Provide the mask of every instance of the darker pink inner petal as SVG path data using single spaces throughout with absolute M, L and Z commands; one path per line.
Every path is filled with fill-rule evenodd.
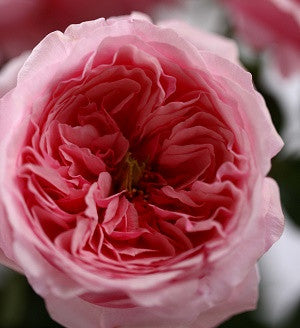
M 218 107 L 222 102 L 222 98 L 212 103 L 211 94 L 217 95 L 219 86 L 206 83 L 200 72 L 195 73 L 176 65 L 165 58 L 160 61 L 149 54 L 124 46 L 115 54 L 110 63 L 101 63 L 101 57 L 94 59 L 96 64 L 89 70 L 82 69 L 81 75 L 62 81 L 53 92 L 51 98 L 39 115 L 33 115 L 27 144 L 22 153 L 18 176 L 31 222 L 39 237 L 51 240 L 57 249 L 94 268 L 101 268 L 102 272 L 114 272 L 119 274 L 135 272 L 150 272 L 177 256 L 203 250 L 217 242 L 224 241 L 234 222 L 234 214 L 241 201 L 241 190 L 248 169 L 235 138 L 236 130 L 241 129 L 238 122 L 233 121 L 231 127 L 222 118 Z M 192 78 L 197 73 L 200 79 Z

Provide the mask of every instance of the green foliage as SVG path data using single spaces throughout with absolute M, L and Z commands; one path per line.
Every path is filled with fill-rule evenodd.
M 219 328 L 270 328 L 269 326 L 262 323 L 256 320 L 253 312 L 246 312 L 248 313 L 243 313 L 239 315 L 235 316 L 231 319 L 219 326 Z
M 286 158 L 278 157 L 273 160 L 272 169 L 270 174 L 278 183 L 280 188 L 281 194 L 281 198 L 284 209 L 292 220 L 300 227 L 300 158 L 296 158 L 290 157 Z
M 8 271 L 3 278 L 4 278 L 5 283 L 0 290 L 0 327 L 3 328 L 45 328 L 60 328 L 61 326 L 54 322 L 49 316 L 45 308 L 43 300 L 36 294 L 34 292 L 29 285 L 25 277 L 12 271 Z

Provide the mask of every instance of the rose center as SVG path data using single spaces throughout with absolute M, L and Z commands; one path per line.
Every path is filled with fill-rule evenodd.
M 116 183 L 115 184 L 117 190 L 120 191 L 126 190 L 126 194 L 128 198 L 132 198 L 139 195 L 144 196 L 143 183 L 139 183 L 145 178 L 149 175 L 147 174 L 148 170 L 147 170 L 145 162 L 140 162 L 135 159 L 129 151 L 125 156 L 120 166 L 117 174 L 115 178 Z

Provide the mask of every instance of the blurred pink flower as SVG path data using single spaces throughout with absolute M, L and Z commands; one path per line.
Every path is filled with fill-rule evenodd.
M 287 219 L 286 222 L 284 232 L 280 240 L 268 253 L 264 255 L 260 263 L 262 274 L 263 296 L 262 294 L 260 316 L 262 321 L 266 322 L 272 327 L 280 327 L 289 326 L 288 322 L 291 318 L 299 303 L 300 299 L 300 277 L 298 273 L 300 272 L 300 263 L 299 259 L 300 247 L 300 230 L 298 226 L 295 226 L 292 220 Z
M 22 51 L 31 49 L 44 37 L 49 33 L 56 30 L 64 30 L 68 25 L 98 18 L 127 14 L 134 10 L 143 11 L 149 13 L 160 3 L 164 3 L 171 4 L 178 0 L 110 0 L 106 1 L 100 0 L 0 0 L 0 54 L 7 58 L 13 57 L 20 54 Z
M 241 0 L 222 0 L 226 6 L 239 36 L 256 49 L 261 50 L 267 49 L 279 67 L 284 76 L 300 72 L 300 0 L 253 0 L 249 1 Z
M 65 33 L 55 32 L 48 35 L 32 52 L 19 72 L 15 88 L 4 95 L 0 101 L 0 199 L 1 227 L 0 234 L 1 262 L 24 273 L 37 293 L 44 297 L 51 316 L 66 327 L 186 327 L 205 328 L 212 327 L 234 314 L 254 308 L 256 304 L 258 280 L 256 269 L 256 261 L 280 236 L 283 226 L 278 188 L 274 180 L 265 177 L 270 168 L 270 159 L 282 148 L 282 142 L 274 128 L 262 97 L 254 90 L 250 74 L 238 65 L 236 48 L 232 41 L 196 30 L 182 23 L 166 22 L 156 26 L 145 16 L 140 14 L 106 20 L 101 19 L 70 26 Z M 15 69 L 7 69 L 6 76 L 12 82 Z

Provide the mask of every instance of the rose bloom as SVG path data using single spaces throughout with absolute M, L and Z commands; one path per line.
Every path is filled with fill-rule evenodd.
M 95 19 L 99 17 L 108 17 L 117 15 L 128 14 L 133 10 L 153 12 L 158 4 L 163 3 L 170 5 L 178 0 L 0 0 L 0 53 L 4 57 L 9 58 L 18 55 L 24 50 L 32 49 L 38 42 L 50 32 L 57 30 L 63 30 L 72 23 L 79 23 L 85 20 Z
M 0 232 L 1 262 L 25 274 L 35 291 L 43 297 L 52 318 L 67 327 L 186 327 L 205 328 L 212 327 L 236 313 L 254 308 L 257 300 L 258 279 L 256 262 L 280 236 L 284 226 L 276 182 L 266 176 L 270 168 L 270 159 L 282 148 L 282 141 L 273 126 L 263 99 L 253 87 L 251 75 L 238 65 L 236 48 L 232 41 L 196 30 L 182 23 L 168 22 L 156 26 L 145 16 L 137 14 L 104 20 L 100 19 L 68 27 L 65 33 L 55 32 L 48 35 L 31 53 L 14 80 L 18 61 L 5 70 L 9 85 L 17 85 L 2 97 L 0 104 L 0 206 L 1 228 Z
M 249 1 L 241 0 L 221 0 L 227 8 L 234 25 L 239 36 L 248 43 L 255 49 L 260 50 L 268 50 L 273 60 L 278 66 L 282 74 L 286 76 L 296 73 L 300 73 L 300 0 L 253 0 Z

